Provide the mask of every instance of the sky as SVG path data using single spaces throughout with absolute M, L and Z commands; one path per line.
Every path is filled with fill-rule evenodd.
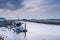
M 60 19 L 60 0 L 0 0 L 0 17 L 3 17 L 7 19 L 16 19 L 18 17 L 24 19 Z

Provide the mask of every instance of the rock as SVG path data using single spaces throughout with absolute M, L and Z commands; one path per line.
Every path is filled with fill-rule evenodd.
M 0 40 L 4 40 L 4 37 L 0 36 Z

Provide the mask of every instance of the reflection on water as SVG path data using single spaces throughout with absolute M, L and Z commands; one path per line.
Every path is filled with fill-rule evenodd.
M 32 23 L 26 22 L 27 26 L 27 30 L 28 30 L 27 34 L 26 39 L 24 37 L 24 33 L 18 34 L 17 34 L 12 31 L 11 32 L 7 30 L 9 29 L 5 29 L 8 31 L 3 32 L 5 31 L 1 32 L 2 28 L 0 28 L 0 34 L 3 34 L 4 35 L 6 40 L 56 40 L 60 40 L 60 25 L 54 25 L 44 24 Z M 4 28 L 3 27 L 3 29 L 4 29 Z

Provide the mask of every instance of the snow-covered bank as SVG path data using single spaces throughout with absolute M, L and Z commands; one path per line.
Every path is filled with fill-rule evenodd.
M 6 28 L 3 27 L 3 29 L 1 26 L 0 31 L 0 36 L 3 36 L 5 40 L 23 40 L 23 36 L 22 38 L 23 35 L 21 33 L 22 36 L 19 35 L 21 34 L 18 34 L 14 33 L 11 29 L 11 31 Z

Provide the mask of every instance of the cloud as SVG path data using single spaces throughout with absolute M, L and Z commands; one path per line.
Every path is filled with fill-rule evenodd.
M 26 0 L 24 3 L 24 7 L 23 10 L 24 8 L 23 13 L 25 9 L 26 13 L 27 12 L 31 13 L 33 10 L 33 14 L 34 12 L 37 13 L 38 13 L 39 10 L 39 13 L 43 13 L 52 12 L 59 10 L 60 5 L 60 1 L 58 0 L 49 0 L 51 1 L 47 0 Z
M 6 10 L 0 9 L 0 12 L 2 12 Z
M 59 15 L 60 12 L 59 9 L 60 11 L 60 1 L 58 0 L 26 0 L 24 3 L 24 9 L 26 10 L 23 10 L 24 14 L 25 17 L 28 18 L 59 18 L 60 13 Z M 31 9 L 28 9 L 26 8 L 30 8 L 31 6 Z M 58 16 L 57 17 L 57 15 L 58 15 Z
M 2 9 L 13 10 L 19 9 L 23 7 L 23 6 L 22 2 L 25 0 L 0 0 L 0 9 Z
M 59 18 L 59 16 L 60 14 L 59 13 L 60 13 L 60 11 L 59 11 L 60 9 L 59 8 L 60 8 L 60 1 L 59 0 L 24 0 L 24 1 L 21 1 L 21 3 L 19 2 L 20 4 L 17 3 L 12 3 L 12 1 L 11 2 L 10 1 L 6 3 L 7 6 L 6 5 L 4 9 L 6 10 L 0 13 L 3 13 L 1 15 L 3 15 L 4 17 L 7 17 L 9 15 L 10 16 L 9 18 L 11 17 L 12 18 L 13 17 L 13 18 L 19 16 L 20 18 Z M 20 4 L 22 5 L 22 7 L 20 7 Z M 16 7 L 18 8 L 16 9 Z M 12 11 L 14 9 L 14 11 Z M 18 5 L 17 4 L 18 4 Z M 7 7 L 7 8 L 6 7 Z M 1 8 L 0 9 L 1 9 Z M 2 8 L 3 9 L 3 8 Z M 8 9 L 9 9 L 9 10 Z M 4 14 L 5 13 L 5 14 Z M 4 14 L 4 15 L 3 15 Z M 7 15 L 7 16 L 6 15 Z
M 44 4 L 45 3 L 44 5 L 49 5 L 56 4 L 60 4 L 60 0 L 45 0 Z

